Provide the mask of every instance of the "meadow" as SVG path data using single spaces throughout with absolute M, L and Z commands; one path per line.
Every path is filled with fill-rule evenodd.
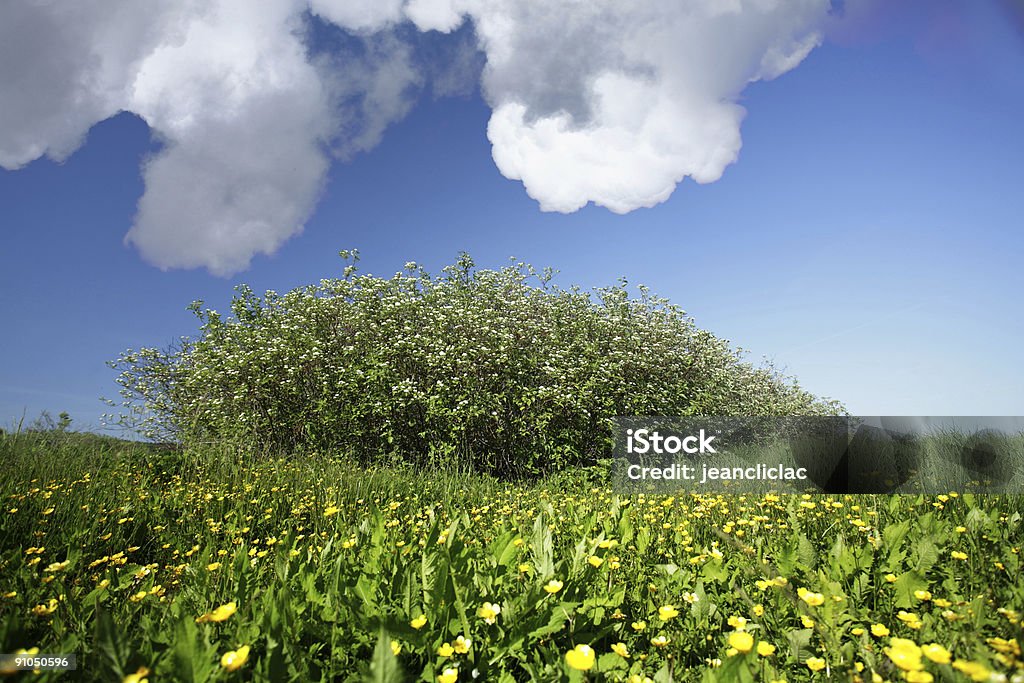
M 284 457 L 259 456 L 240 448 L 210 445 L 178 451 L 90 435 L 54 431 L 0 436 L 0 651 L 78 654 L 77 672 L 26 674 L 30 680 L 207 681 L 597 681 L 1024 681 L 1020 644 L 1024 596 L 1020 558 L 1022 505 L 1018 497 L 964 494 L 871 496 L 750 494 L 616 495 L 601 468 L 581 468 L 518 483 L 457 471 L 395 463 L 366 466 L 320 452 Z
M 517 262 L 500 270 L 479 270 L 466 254 L 434 276 L 413 262 L 389 279 L 357 272 L 358 253 L 345 251 L 343 275 L 282 294 L 238 287 L 227 316 L 194 301 L 200 332 L 167 349 L 128 349 L 114 362 L 121 401 L 115 423 L 166 447 L 69 432 L 70 418 L 0 437 L 0 653 L 77 654 L 80 667 L 65 677 L 105 681 L 530 681 L 842 681 L 1023 680 L 1020 499 L 954 490 L 930 495 L 630 492 L 611 486 L 615 416 L 845 416 L 841 403 L 813 395 L 770 365 L 755 366 L 730 342 L 701 329 L 682 309 L 640 286 L 635 299 L 624 282 L 590 292 L 554 285 L 552 271 Z M 815 449 L 806 461 L 831 473 L 836 465 Z M 40 671 L 40 681 L 63 675 Z

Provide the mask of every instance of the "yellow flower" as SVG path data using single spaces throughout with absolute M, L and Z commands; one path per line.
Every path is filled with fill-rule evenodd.
M 925 657 L 934 662 L 940 664 L 949 664 L 951 661 L 951 655 L 950 651 L 940 644 L 936 643 L 933 643 L 922 646 L 922 652 Z
M 203 623 L 211 621 L 216 622 L 222 622 L 226 620 L 236 613 L 237 609 L 237 603 L 233 601 L 225 604 L 218 607 L 212 612 L 207 613 L 196 619 L 196 623 Z
M 222 566 L 222 562 L 215 562 L 208 564 L 206 568 L 209 571 L 214 571 L 218 569 Z
M 866 631 L 862 628 L 860 627 L 856 627 L 852 629 L 851 630 L 851 634 L 855 636 L 859 636 L 863 635 Z
M 420 615 L 420 616 L 411 620 L 410 625 L 413 628 L 418 630 L 427 624 L 427 619 L 425 615 Z
M 459 654 L 464 654 L 468 653 L 472 640 L 464 637 L 465 636 L 459 635 L 454 642 L 454 651 Z
M 728 637 L 728 644 L 733 648 L 742 653 L 746 653 L 750 652 L 754 644 L 754 640 L 752 635 L 745 631 L 733 631 Z
M 802 624 L 806 628 L 812 628 L 815 624 L 813 619 L 806 615 L 801 615 L 800 619 Z
M 871 632 L 873 636 L 878 637 L 883 637 L 888 636 L 890 632 L 888 628 L 882 624 L 876 623 L 871 626 Z
M 327 507 L 324 511 L 324 516 L 329 517 L 334 515 L 340 512 L 340 508 L 334 505 Z
M 454 652 L 454 648 L 448 643 L 443 643 L 437 650 L 437 654 L 442 657 L 450 657 Z
M 532 568 L 529 563 L 522 563 L 518 565 L 518 571 L 521 573 L 526 573 L 530 572 Z
M 812 592 L 805 588 L 798 588 L 798 594 L 801 600 L 811 606 L 821 606 L 824 602 L 824 596 L 820 593 Z
M 545 591 L 550 594 L 554 594 L 560 591 L 564 585 L 562 581 L 552 579 L 544 587 Z
M 500 605 L 485 602 L 478 610 L 478 616 L 483 619 L 488 624 L 494 624 L 496 620 L 496 616 L 500 613 Z
M 635 631 L 640 632 L 644 631 L 646 628 L 646 622 L 641 620 L 642 621 L 638 621 L 632 622 L 631 626 Z
M 955 550 L 951 552 L 951 556 L 955 559 L 963 561 L 968 559 L 968 555 L 963 552 Z
M 32 611 L 34 615 L 42 617 L 51 615 L 56 609 L 58 605 L 58 601 L 55 599 L 51 599 L 45 604 L 39 604 L 33 607 Z
M 922 669 L 923 665 L 921 660 L 922 654 L 922 650 L 911 640 L 900 638 L 891 638 L 889 647 L 883 649 L 889 658 L 896 666 L 904 671 L 918 671 Z
M 49 564 L 44 570 L 44 572 L 49 572 L 53 573 L 61 571 L 67 567 L 69 563 L 67 560 L 62 562 L 57 562 Z
M 249 645 L 244 645 L 235 650 L 226 652 L 221 659 L 221 666 L 225 669 L 230 672 L 236 671 L 244 665 L 248 658 L 250 650 Z
M 616 643 L 611 645 L 612 651 L 624 658 L 628 658 L 629 656 L 628 650 L 626 644 L 621 642 Z
M 923 671 L 911 671 L 905 672 L 904 677 L 908 683 L 933 683 L 934 679 L 931 673 L 921 670 Z
M 742 630 L 746 627 L 747 619 L 741 616 L 734 615 L 729 617 L 728 621 L 728 625 L 732 627 L 737 630 Z
M 396 656 L 400 654 L 402 649 L 402 646 L 400 642 L 396 640 L 391 640 L 390 644 L 393 654 Z
M 990 672 L 986 667 L 978 663 L 958 659 L 953 662 L 953 668 L 963 673 L 974 681 L 980 682 L 988 680 Z
M 816 672 L 820 671 L 825 668 L 826 664 L 824 659 L 816 657 L 811 657 L 806 660 L 806 665 L 812 672 Z
M 657 647 L 663 647 L 667 645 L 671 642 L 671 639 L 663 635 L 659 635 L 651 639 L 651 644 Z
M 1017 657 L 1021 656 L 1021 649 L 1019 644 L 1016 639 L 1007 640 L 999 637 L 995 637 L 987 639 L 987 643 L 995 650 L 1000 653 Z
M 761 656 L 767 657 L 773 655 L 776 650 L 775 646 L 765 641 L 760 641 L 757 645 L 757 653 Z
M 675 609 L 673 605 L 666 605 L 659 608 L 658 612 L 659 616 L 662 621 L 668 621 L 673 618 L 679 615 L 679 611 Z
M 885 576 L 885 580 L 890 583 L 892 583 L 896 582 L 897 578 L 895 574 L 890 573 Z
M 919 600 L 923 601 L 927 601 L 931 600 L 932 596 L 931 591 L 923 590 L 914 590 L 914 596 Z
M 124 677 L 122 683 L 147 683 L 148 679 L 147 677 L 150 671 L 147 667 L 139 667 L 135 673 L 129 674 Z
M 588 563 L 595 568 L 600 567 L 603 563 L 603 559 L 597 556 L 592 555 L 588 559 Z
M 914 613 L 908 612 L 904 610 L 900 610 L 897 614 L 897 618 L 905 623 L 910 629 L 920 629 L 922 625 L 919 617 Z
M 456 683 L 458 676 L 458 668 L 447 668 L 437 677 L 438 683 Z
M 584 671 L 591 669 L 595 661 L 595 654 L 593 649 L 589 646 L 585 644 L 579 644 L 572 650 L 568 651 L 565 655 L 566 663 L 573 669 Z
M 758 617 L 763 616 L 764 612 L 764 608 L 762 604 L 757 604 L 753 606 L 753 611 L 754 615 Z

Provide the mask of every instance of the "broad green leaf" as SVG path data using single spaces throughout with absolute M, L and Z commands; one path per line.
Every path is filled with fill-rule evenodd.
M 928 587 L 928 583 L 920 573 L 916 571 L 908 571 L 898 576 L 896 581 L 893 586 L 895 593 L 895 603 L 898 608 L 908 608 L 912 607 L 919 602 L 914 596 L 914 592 L 920 590 L 926 590 Z
M 370 664 L 368 674 L 365 678 L 366 683 L 402 683 L 405 679 L 399 662 L 392 649 L 390 636 L 382 629 L 379 633 L 377 641 Z

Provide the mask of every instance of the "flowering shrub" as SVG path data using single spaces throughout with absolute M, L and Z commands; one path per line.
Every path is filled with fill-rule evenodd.
M 480 471 L 519 476 L 595 460 L 610 451 L 610 418 L 616 415 L 770 415 L 835 413 L 839 405 L 817 399 L 770 368 L 753 367 L 727 342 L 697 328 L 683 310 L 639 287 L 640 298 L 629 298 L 625 283 L 588 293 L 551 284 L 552 271 L 538 272 L 523 262 L 496 270 L 477 270 L 467 254 L 434 277 L 412 262 L 390 280 L 356 273 L 357 252 L 341 252 L 349 262 L 342 279 L 331 279 L 281 295 L 269 290 L 262 298 L 245 286 L 238 287 L 228 318 L 195 302 L 191 307 L 202 322 L 201 335 L 176 349 L 127 351 L 115 363 L 127 409 L 142 418 L 148 436 L 194 441 L 234 438 L 272 450 L 342 450 L 366 461 L 389 456 L 419 462 L 450 459 Z

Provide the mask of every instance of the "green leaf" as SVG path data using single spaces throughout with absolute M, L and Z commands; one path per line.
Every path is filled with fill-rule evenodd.
M 940 551 L 937 545 L 931 539 L 925 538 L 917 542 L 914 550 L 914 554 L 917 559 L 916 570 L 924 575 L 938 560 L 940 555 Z
M 113 677 L 119 680 L 125 677 L 126 673 L 125 669 L 127 654 L 119 629 L 108 611 L 101 606 L 97 606 L 96 611 L 95 645 L 100 654 L 104 669 Z
M 377 641 L 369 668 L 369 674 L 363 679 L 368 683 L 402 683 L 405 679 L 401 666 L 391 647 L 391 639 L 385 630 L 380 629 Z
M 786 636 L 789 642 L 792 655 L 801 665 L 810 657 L 814 655 L 814 651 L 811 645 L 811 641 L 813 633 L 813 629 L 799 629 L 788 632 Z
M 176 679 L 190 683 L 206 680 L 208 673 L 208 662 L 203 662 L 206 652 L 200 649 L 197 645 L 198 628 L 192 619 L 186 617 L 179 619 L 174 630 L 174 642 L 171 657 L 172 668 Z
M 895 552 L 899 547 L 902 541 L 909 532 L 911 525 L 911 520 L 905 520 L 899 523 L 887 525 L 882 531 L 883 544 L 890 549 L 890 552 Z M 892 498 L 897 501 L 898 497 L 895 496 Z
M 894 585 L 896 596 L 895 605 L 900 608 L 908 608 L 913 606 L 917 601 L 914 595 L 915 591 L 927 589 L 928 583 L 920 573 L 916 571 L 908 571 L 899 576 Z
M 546 515 L 540 513 L 535 520 L 532 541 L 532 547 L 534 555 L 535 567 L 539 579 L 545 580 L 554 577 L 553 542 L 551 532 L 546 521 Z
M 802 532 L 798 537 L 798 541 L 797 556 L 800 563 L 809 570 L 814 570 L 817 564 L 818 555 L 816 550 L 811 542 Z
M 518 549 L 514 542 L 516 534 L 511 531 L 498 539 L 493 546 L 493 550 L 499 566 L 510 567 L 518 555 Z

